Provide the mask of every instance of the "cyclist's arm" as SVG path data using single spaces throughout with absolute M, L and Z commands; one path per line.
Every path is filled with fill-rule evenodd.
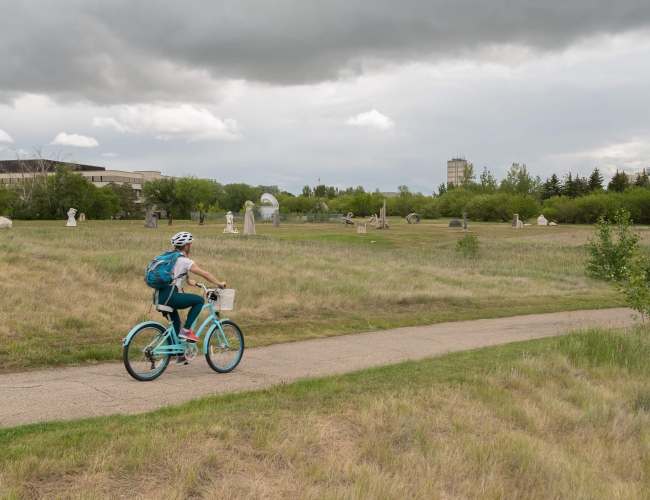
M 226 282 L 221 282 L 216 279 L 212 274 L 200 268 L 194 263 L 190 268 L 189 271 L 194 274 L 198 275 L 221 288 L 226 288 Z M 188 284 L 192 286 L 196 284 L 195 280 L 188 279 Z

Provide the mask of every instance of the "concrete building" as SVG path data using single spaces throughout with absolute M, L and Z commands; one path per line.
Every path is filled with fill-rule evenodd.
M 154 179 L 167 178 L 158 171 L 136 171 L 132 172 L 116 170 L 107 170 L 103 167 L 68 163 L 64 163 L 73 170 L 80 173 L 91 182 L 98 187 L 102 187 L 111 182 L 118 184 L 130 183 L 139 199 L 141 195 L 141 187 L 143 182 Z M 38 172 L 42 168 L 48 170 L 48 176 L 53 174 L 52 162 L 43 161 L 40 167 L 36 160 L 0 160 L 0 181 L 8 184 L 21 182 L 23 178 L 29 177 L 34 171 Z
M 465 167 L 469 164 L 464 157 L 458 157 L 451 160 L 447 162 L 447 186 L 452 181 L 456 187 L 460 185 L 460 181 L 463 175 Z

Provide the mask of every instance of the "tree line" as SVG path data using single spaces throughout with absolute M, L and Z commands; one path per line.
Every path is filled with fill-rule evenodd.
M 403 216 L 416 211 L 422 218 L 461 217 L 465 212 L 470 220 L 491 221 L 508 221 L 515 212 L 525 221 L 543 213 L 548 220 L 569 223 L 593 223 L 600 217 L 611 218 L 620 208 L 628 211 L 637 223 L 650 223 L 650 181 L 645 171 L 632 182 L 624 172 L 617 172 L 605 187 L 603 177 L 597 169 L 587 178 L 567 174 L 562 180 L 555 174 L 543 181 L 528 172 L 526 165 L 513 164 L 504 179 L 498 181 L 486 167 L 477 179 L 472 163 L 468 163 L 457 186 L 452 183 L 439 185 L 437 192 L 426 195 L 420 192 L 411 192 L 407 186 L 399 186 L 397 195 L 388 198 L 377 190 L 370 192 L 359 186 L 341 190 L 321 184 L 312 188 L 306 185 L 298 196 L 273 186 L 254 186 L 244 183 L 223 184 L 213 180 L 190 176 L 155 179 L 143 183 L 140 201 L 131 185 L 111 183 L 101 188 L 96 186 L 67 162 L 42 162 L 22 175 L 20 181 L 9 184 L 0 183 L 0 214 L 16 219 L 65 219 L 68 208 L 73 207 L 90 219 L 141 219 L 146 211 L 154 208 L 173 218 L 189 219 L 192 212 L 240 212 L 245 210 L 245 201 L 250 200 L 259 205 L 263 192 L 272 193 L 280 202 L 280 212 L 288 214 L 327 213 L 351 213 L 363 217 L 378 213 L 386 199 L 388 216 Z

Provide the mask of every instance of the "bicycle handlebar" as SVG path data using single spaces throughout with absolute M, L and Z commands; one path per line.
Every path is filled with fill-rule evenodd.
M 205 294 L 207 295 L 211 292 L 217 289 L 220 289 L 220 287 L 215 287 L 215 289 L 211 289 L 207 288 L 204 284 L 196 282 L 195 287 L 199 287 L 203 289 Z

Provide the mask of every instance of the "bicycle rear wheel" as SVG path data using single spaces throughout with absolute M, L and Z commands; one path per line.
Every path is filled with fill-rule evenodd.
M 205 340 L 207 346 L 206 359 L 210 367 L 218 373 L 226 373 L 231 371 L 240 363 L 244 350 L 244 337 L 239 327 L 233 321 L 224 321 L 220 323 L 223 331 L 223 336 L 216 325 L 212 327 Z
M 168 365 L 170 358 L 170 354 L 157 354 L 152 351 L 163 342 L 166 330 L 160 325 L 150 324 L 152 325 L 144 325 L 138 330 L 134 334 L 129 341 L 124 347 L 123 354 L 123 358 L 126 369 L 131 376 L 137 380 L 142 381 L 147 381 L 155 379 L 163 373 Z M 165 343 L 170 345 L 170 339 L 168 338 Z

